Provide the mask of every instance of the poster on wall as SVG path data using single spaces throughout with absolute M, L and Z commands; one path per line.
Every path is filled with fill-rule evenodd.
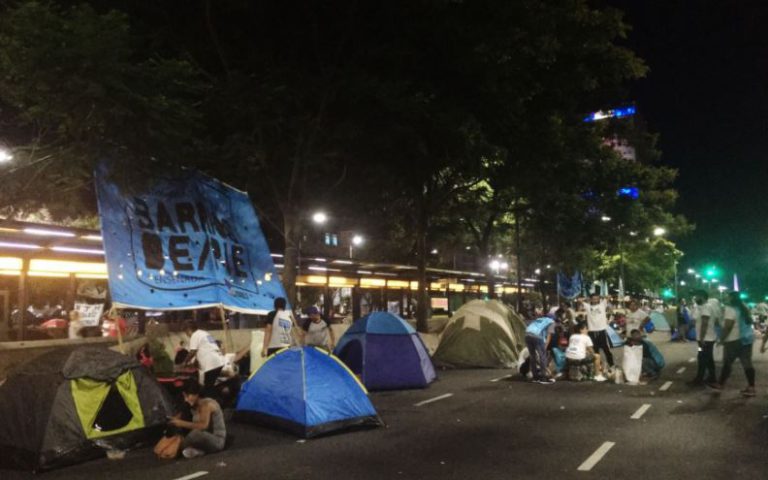
M 199 172 L 184 170 L 172 175 L 159 177 L 141 192 L 124 192 L 110 177 L 107 163 L 102 163 L 96 172 L 98 203 L 112 300 L 116 307 L 167 310 L 220 307 L 245 313 L 264 314 L 273 309 L 274 298 L 286 296 L 251 201 L 247 194 Z
M 95 304 L 79 303 L 75 303 L 74 308 L 79 314 L 80 321 L 84 327 L 94 327 L 99 325 L 103 313 L 104 307 L 104 303 Z

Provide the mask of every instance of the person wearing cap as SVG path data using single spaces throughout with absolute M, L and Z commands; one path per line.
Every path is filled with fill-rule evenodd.
M 309 318 L 303 323 L 302 328 L 303 344 L 306 346 L 313 346 L 325 349 L 330 352 L 335 348 L 336 340 L 333 332 L 328 321 L 321 317 L 319 309 L 314 306 L 310 306 L 305 311 Z

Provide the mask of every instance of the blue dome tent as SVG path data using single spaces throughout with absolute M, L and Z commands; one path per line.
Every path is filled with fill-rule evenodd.
M 360 376 L 364 385 L 369 389 L 374 390 L 425 388 L 436 378 L 435 371 L 424 344 L 416 331 L 405 321 L 396 315 L 386 312 L 374 312 L 358 320 L 350 327 L 339 341 L 334 353 L 356 374 Z
M 351 427 L 380 426 L 381 422 L 362 385 L 340 360 L 324 351 L 313 347 L 287 349 L 280 351 L 268 358 L 243 386 L 239 395 L 234 420 L 256 423 L 281 429 L 305 438 L 310 438 Z

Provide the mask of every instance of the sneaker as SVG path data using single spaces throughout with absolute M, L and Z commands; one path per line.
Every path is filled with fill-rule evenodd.
M 601 374 L 598 374 L 598 375 L 594 377 L 594 381 L 599 382 L 603 382 L 607 381 L 607 378 Z
M 559 372 L 555 375 L 555 379 L 559 379 L 563 377 L 565 375 L 561 372 Z
M 553 378 L 545 378 L 547 379 L 542 379 L 537 381 L 537 383 L 545 385 L 548 385 L 556 383 L 556 380 Z
M 755 387 L 748 387 L 740 392 L 742 396 L 747 397 L 754 397 L 756 396 L 756 392 L 754 388 Z
M 198 457 L 202 456 L 206 453 L 205 452 L 196 448 L 190 447 L 186 447 L 182 452 L 183 457 L 189 459 Z
M 722 385 L 716 382 L 711 382 L 713 383 L 707 383 L 706 386 L 711 389 L 719 392 L 723 390 L 723 389 Z

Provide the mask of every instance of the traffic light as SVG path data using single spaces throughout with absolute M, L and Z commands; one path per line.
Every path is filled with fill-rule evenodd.
M 740 292 L 739 294 L 739 298 L 742 300 L 744 300 L 748 299 L 748 294 L 745 292 Z
M 719 277 L 719 271 L 717 267 L 713 265 L 709 265 L 704 271 L 706 277 L 710 279 Z
M 662 292 L 662 297 L 665 298 L 669 299 L 674 297 L 674 293 L 671 288 L 665 288 Z

